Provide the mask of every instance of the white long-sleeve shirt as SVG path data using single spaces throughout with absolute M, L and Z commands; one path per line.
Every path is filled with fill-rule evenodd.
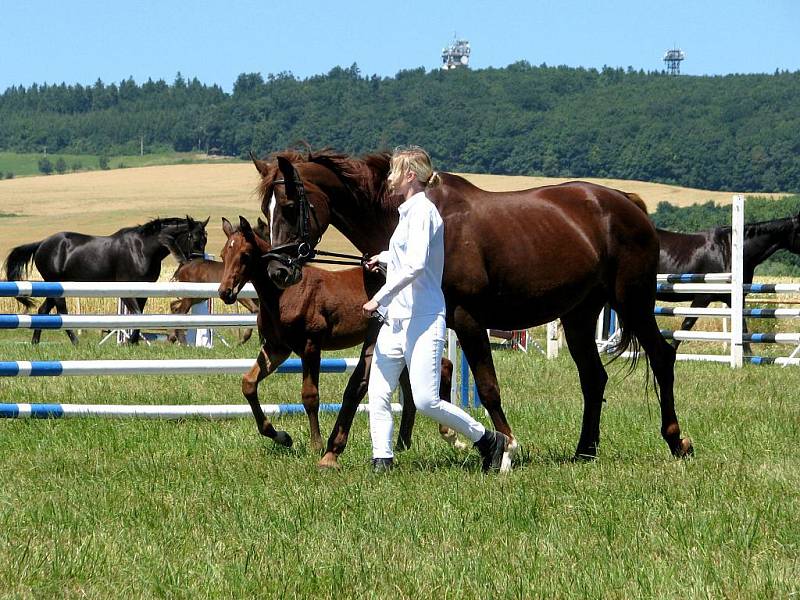
M 398 211 L 400 216 L 398 224 L 390 240 L 389 249 L 380 254 L 380 262 L 387 262 L 387 280 L 373 298 L 380 305 L 387 308 L 387 318 L 402 319 L 423 315 L 445 315 L 445 302 L 441 286 L 444 261 L 444 225 L 438 210 L 423 192 L 419 192 L 400 205 Z

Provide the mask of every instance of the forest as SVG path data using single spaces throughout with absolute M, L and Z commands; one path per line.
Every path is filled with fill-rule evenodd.
M 159 81 L 80 84 L 39 84 L 9 87 L 0 96 L 0 151 L 105 155 L 138 153 L 142 144 L 146 152 L 191 151 L 246 157 L 251 150 L 261 155 L 306 141 L 316 148 L 329 147 L 357 155 L 413 142 L 428 148 L 441 169 L 480 173 L 635 179 L 715 190 L 731 190 L 800 192 L 800 72 L 715 76 L 671 76 L 666 73 L 607 67 L 602 70 L 529 64 L 523 60 L 503 68 L 443 71 L 420 68 L 401 71 L 392 77 L 366 76 L 354 65 L 303 79 L 288 72 L 275 74 L 243 73 L 236 79 L 231 92 L 178 74 L 172 83 Z

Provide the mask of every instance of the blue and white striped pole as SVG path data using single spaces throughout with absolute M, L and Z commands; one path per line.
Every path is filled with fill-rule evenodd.
M 244 374 L 254 365 L 254 359 L 174 359 L 172 360 L 97 360 L 75 361 L 0 361 L 0 377 L 72 376 L 97 375 L 162 375 L 169 374 L 178 375 L 201 374 Z M 321 360 L 321 372 L 330 373 L 352 372 L 358 362 L 357 358 L 329 358 Z M 277 373 L 302 373 L 301 359 L 288 359 L 278 367 Z

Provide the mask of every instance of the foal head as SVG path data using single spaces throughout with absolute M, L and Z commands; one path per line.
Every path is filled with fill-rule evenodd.
M 270 246 L 262 237 L 265 225 L 259 218 L 259 227 L 254 231 L 247 219 L 240 216 L 239 228 L 235 228 L 226 218 L 222 217 L 222 226 L 227 239 L 221 253 L 223 264 L 223 272 L 218 292 L 221 299 L 227 304 L 234 304 L 243 286 L 257 274 L 256 270 L 263 267 L 261 257 L 270 250 Z

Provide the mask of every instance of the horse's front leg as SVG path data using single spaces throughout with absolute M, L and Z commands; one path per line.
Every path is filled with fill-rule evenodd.
M 45 315 L 49 313 L 51 309 L 55 306 L 55 298 L 46 298 L 37 311 L 39 315 Z M 42 329 L 34 329 L 32 336 L 32 345 L 39 345 L 41 336 Z
M 250 406 L 260 434 L 270 438 L 282 446 L 291 447 L 293 439 L 284 431 L 276 430 L 264 413 L 258 399 L 258 386 L 260 381 L 276 370 L 280 364 L 284 362 L 291 352 L 287 350 L 276 351 L 268 349 L 265 344 L 261 349 L 254 365 L 242 378 L 242 392 Z
M 302 389 L 302 402 L 309 421 L 310 433 L 310 446 L 313 451 L 320 452 L 323 446 L 320 431 L 318 414 L 320 402 L 319 391 L 319 381 L 321 354 L 318 346 L 308 339 L 302 359 L 303 380 Z
M 441 375 L 439 392 L 441 400 L 451 403 L 453 364 L 448 358 L 442 356 L 441 365 Z M 441 437 L 456 450 L 468 450 L 470 445 L 457 437 L 457 432 L 444 425 L 439 424 L 439 432 Z
M 370 371 L 375 342 L 381 325 L 373 318 L 369 326 L 358 363 L 350 378 L 343 394 L 342 405 L 331 433 L 328 439 L 325 453 L 317 465 L 321 468 L 340 468 L 338 457 L 345 449 L 353 421 L 359 404 L 367 392 Z
M 249 311 L 252 313 L 258 313 L 258 305 L 252 300 L 244 298 L 237 298 L 237 301 Z M 251 337 L 253 332 L 253 328 L 247 328 L 242 336 L 240 344 L 245 344 Z
M 171 314 L 187 314 L 193 305 L 204 301 L 204 299 L 183 298 L 170 302 L 170 310 Z M 182 345 L 186 345 L 186 329 L 175 329 L 168 339 L 169 341 L 174 343 L 176 342 Z
M 457 335 L 477 386 L 480 400 L 490 417 L 496 430 L 506 435 L 510 439 L 504 453 L 500 470 L 504 472 L 510 471 L 513 459 L 518 449 L 518 444 L 512 433 L 501 405 L 500 393 L 488 335 L 485 328 L 467 311 L 462 307 L 457 307 L 453 314 L 454 329 Z

